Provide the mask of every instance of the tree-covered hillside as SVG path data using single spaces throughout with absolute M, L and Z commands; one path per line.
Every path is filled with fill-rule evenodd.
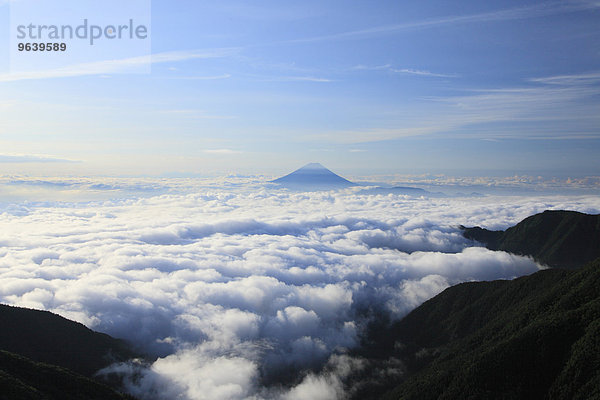
M 91 330 L 83 325 L 48 312 L 4 305 L 0 305 L 0 400 L 27 399 L 46 399 L 50 400 L 77 399 L 134 399 L 117 392 L 92 377 L 97 371 L 117 361 L 124 361 L 137 356 L 125 342 Z
M 560 268 L 577 268 L 600 257 L 600 215 L 591 215 L 573 211 L 547 211 L 531 216 L 505 231 L 490 231 L 479 227 L 469 228 L 463 227 L 464 236 L 482 243 L 492 250 L 500 250 L 521 255 L 529 255 L 538 261 L 551 267 Z
M 577 271 L 547 270 L 511 281 L 467 283 L 452 287 L 422 305 L 390 329 L 387 346 L 392 354 L 402 341 L 402 350 L 397 352 L 408 364 L 412 374 L 383 398 L 390 399 L 515 399 L 532 398 L 567 399 L 588 399 L 600 396 L 600 259 Z
M 24 357 L 0 350 L 0 400 L 135 400 L 130 396 L 121 394 L 98 382 L 75 373 L 67 369 L 52 365 L 32 361 Z
M 64 318 L 50 312 L 0 305 L 0 349 L 21 355 L 36 361 L 60 366 L 89 377 L 99 370 L 117 361 L 123 361 L 137 356 L 124 341 L 113 338 L 106 334 L 95 332 L 81 324 Z

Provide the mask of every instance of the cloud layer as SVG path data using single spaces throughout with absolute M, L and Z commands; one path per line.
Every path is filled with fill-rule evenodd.
M 397 319 L 449 286 L 463 281 L 511 278 L 537 271 L 538 267 L 532 260 L 474 246 L 462 237 L 457 225 L 479 225 L 494 229 L 505 228 L 532 214 L 550 208 L 571 209 L 593 212 L 600 210 L 598 197 L 414 199 L 396 195 L 360 195 L 351 191 L 307 193 L 210 189 L 199 192 L 90 203 L 16 203 L 0 209 L 0 302 L 49 310 L 116 337 L 127 338 L 160 358 L 150 366 L 127 364 L 113 367 L 128 377 L 128 390 L 144 399 L 333 398 L 344 395 L 343 379 L 361 363 L 348 357 L 345 350 L 356 345 L 362 330 L 375 310 Z M 287 382 L 286 389 L 272 383 Z

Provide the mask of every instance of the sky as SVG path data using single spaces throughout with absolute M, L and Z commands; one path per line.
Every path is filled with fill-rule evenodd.
M 20 0 L 0 0 L 0 302 L 51 311 L 127 341 L 158 358 L 146 366 L 132 362 L 110 367 L 124 376 L 128 391 L 144 399 L 335 399 L 349 396 L 348 371 L 369 367 L 347 352 L 357 346 L 374 314 L 397 320 L 450 285 L 473 280 L 511 279 L 546 268 L 530 258 L 489 250 L 463 237 L 459 225 L 504 229 L 547 209 L 567 209 L 596 214 L 600 212 L 600 2 L 593 0 L 551 1 L 227 1 L 105 0 L 101 2 Z M 129 22 L 149 28 L 147 37 L 135 39 L 64 39 L 66 52 L 17 52 L 17 43 L 45 41 L 16 38 L 19 24 L 78 26 L 85 21 L 105 27 Z M 449 197 L 370 192 L 362 187 L 316 192 L 292 192 L 266 181 L 315 161 L 354 181 L 418 186 Z M 289 371 L 292 381 L 277 381 Z M 401 372 L 401 364 L 383 373 Z
M 346 175 L 447 173 L 457 175 L 510 176 L 518 174 L 570 177 L 598 176 L 600 167 L 600 3 L 594 0 L 560 1 L 264 1 L 151 1 L 150 59 L 122 47 L 117 57 L 103 52 L 101 44 L 87 49 L 96 60 L 89 63 L 68 55 L 68 68 L 57 69 L 41 60 L 32 74 L 10 70 L 10 9 L 24 0 L 0 1 L 0 174 L 95 176 L 209 176 L 229 173 L 280 176 L 312 161 Z M 129 67 L 147 61 L 146 73 L 130 73 Z M 124 18 L 133 10 L 113 9 Z M 96 15 L 91 8 L 85 18 Z

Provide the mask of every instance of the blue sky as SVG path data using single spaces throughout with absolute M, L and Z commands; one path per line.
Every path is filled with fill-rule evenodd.
M 502 174 L 599 175 L 600 167 L 600 1 L 301 1 L 152 1 L 152 68 L 150 74 L 125 74 L 122 67 L 137 60 L 132 56 L 93 65 L 76 65 L 60 72 L 40 66 L 36 75 L 11 74 L 8 67 L 9 2 L 0 3 L 0 83 L 0 168 L 4 174 L 135 175 L 249 173 L 280 174 L 314 160 L 345 174 L 406 173 Z

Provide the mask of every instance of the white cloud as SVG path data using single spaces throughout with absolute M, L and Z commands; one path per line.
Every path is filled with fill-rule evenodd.
M 9 82 L 23 80 L 37 79 L 60 78 L 93 75 L 101 75 L 119 73 L 127 73 L 135 70 L 141 66 L 162 63 L 173 63 L 197 59 L 218 58 L 226 57 L 237 50 L 232 48 L 203 51 L 199 50 L 185 51 L 176 51 L 157 53 L 151 55 L 145 56 L 132 57 L 123 59 L 107 60 L 79 64 L 48 70 L 43 70 L 24 72 L 0 74 L 0 82 Z
M 284 77 L 280 78 L 281 80 L 290 81 L 299 81 L 318 82 L 332 82 L 332 80 L 327 78 L 323 78 L 307 76 L 293 76 L 289 77 Z
M 391 64 L 387 64 L 375 66 L 371 66 L 360 64 L 359 64 L 350 69 L 355 70 L 389 70 L 393 67 L 392 66 Z
M 597 84 L 600 80 L 600 72 L 596 71 L 595 72 L 585 73 L 580 74 L 562 75 L 546 77 L 536 78 L 531 79 L 532 82 L 547 84 L 572 86 L 575 85 L 582 85 Z
M 448 78 L 452 77 L 456 77 L 456 75 L 451 74 L 447 74 L 435 73 L 425 70 L 412 69 L 406 68 L 402 68 L 404 69 L 390 69 L 392 72 L 405 74 L 421 76 L 430 77 L 444 77 Z
M 243 152 L 230 149 L 206 149 L 208 150 L 203 150 L 204 153 L 211 154 L 230 155 L 236 154 L 240 154 Z
M 218 80 L 231 78 L 231 74 L 220 74 L 222 75 L 202 76 L 177 76 L 169 77 L 169 79 L 190 80 Z M 177 70 L 175 69 L 170 69 L 173 70 Z
M 436 73 L 426 70 L 410 68 L 396 68 L 389 64 L 374 66 L 367 66 L 361 64 L 350 69 L 352 70 L 365 71 L 385 71 L 390 72 L 410 75 L 414 75 L 426 77 L 438 77 L 451 78 L 455 78 L 458 76 L 456 74 Z
M 599 3 L 594 1 L 579 1 L 575 2 L 555 1 L 545 3 L 520 7 L 516 7 L 467 15 L 454 15 L 421 20 L 403 22 L 398 24 L 379 26 L 363 29 L 329 34 L 321 36 L 284 41 L 278 43 L 307 43 L 321 41 L 344 40 L 385 35 L 389 35 L 404 31 L 433 28 L 455 25 L 474 23 L 486 23 L 500 21 L 505 21 L 527 19 L 559 14 L 584 11 L 596 9 L 600 7 Z
M 279 77 L 257 78 L 264 81 L 290 82 L 315 82 L 320 83 L 333 82 L 333 80 L 328 78 L 317 77 L 311 76 L 279 76 Z
M 149 369 L 133 363 L 112 368 L 139 378 L 128 382 L 130 391 L 141 398 L 180 398 L 184 399 L 255 398 L 338 398 L 344 394 L 344 380 L 350 364 L 360 362 L 346 359 L 345 349 L 355 346 L 368 318 L 363 311 L 369 307 L 398 318 L 448 286 L 462 281 L 512 278 L 538 270 L 533 260 L 475 247 L 461 236 L 457 225 L 481 225 L 492 229 L 505 228 L 529 215 L 553 207 L 599 212 L 599 197 L 491 197 L 472 199 L 415 199 L 394 195 L 360 195 L 351 190 L 336 192 L 293 193 L 255 188 L 218 189 L 207 185 L 188 194 L 166 194 L 145 198 L 127 197 L 123 199 L 88 203 L 18 203 L 0 206 L 0 302 L 49 310 L 117 337 L 126 338 L 161 356 Z M 290 385 L 286 390 L 268 384 L 282 380 Z M 137 183 L 160 188 L 164 181 Z M 299 371 L 308 369 L 314 371 L 298 377 Z M 300 379 L 291 381 L 281 378 L 290 375 Z
M 446 137 L 466 137 L 482 139 L 595 139 L 599 137 L 597 127 L 600 123 L 600 119 L 594 99 L 600 94 L 600 89 L 597 83 L 600 78 L 596 72 L 587 74 L 555 76 L 530 79 L 527 86 L 498 89 L 471 90 L 462 95 L 443 97 L 431 97 L 424 99 L 427 105 L 427 111 L 400 109 L 392 112 L 394 119 L 393 127 L 383 127 L 358 130 L 336 130 L 306 135 L 307 140 L 326 140 L 336 143 L 352 144 L 390 140 L 405 137 L 435 134 L 440 134 Z M 394 72 L 426 76 L 451 77 L 451 74 L 440 74 L 414 69 L 393 69 Z M 521 130 L 514 130 L 515 124 L 523 124 L 528 128 Z M 490 123 L 498 123 L 498 127 L 481 127 Z M 478 125 L 478 129 L 471 131 L 465 129 Z M 435 121 L 429 117 L 433 112 L 436 116 Z M 530 126 L 533 121 L 536 127 Z
M 167 110 L 161 110 L 160 113 L 170 115 L 176 115 L 180 117 L 183 117 L 195 119 L 214 119 L 218 120 L 231 119 L 235 119 L 235 116 L 219 115 L 212 115 L 203 110 L 189 109 L 169 109 Z
M 54 163 L 58 162 L 65 163 L 73 163 L 78 161 L 71 160 L 47 155 L 27 154 L 0 154 L 0 163 Z

